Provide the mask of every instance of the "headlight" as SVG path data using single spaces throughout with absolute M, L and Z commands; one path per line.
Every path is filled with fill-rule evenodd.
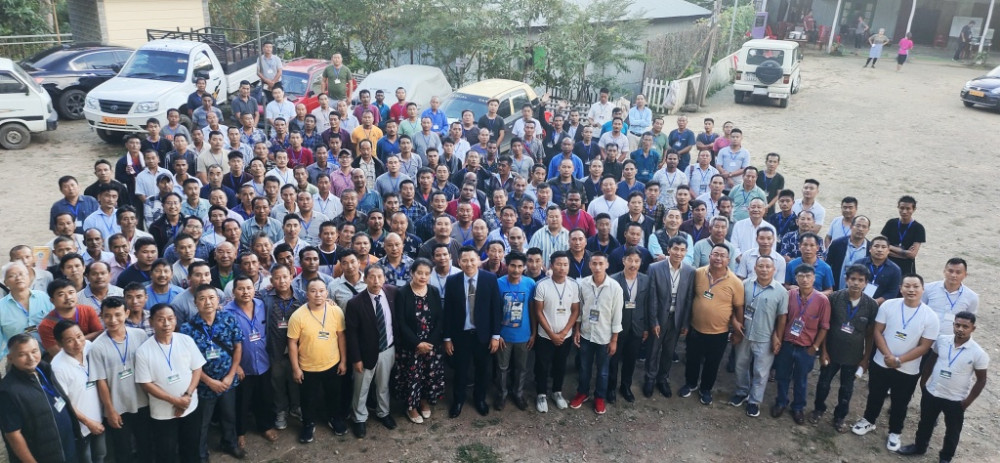
M 964 89 L 969 89 L 972 85 L 973 81 L 967 81 L 964 86 Z
M 153 112 L 157 111 L 159 106 L 158 102 L 141 102 L 136 104 L 135 108 L 135 112 L 140 113 L 146 113 Z
M 86 99 L 85 104 L 86 108 L 95 110 L 99 109 L 99 103 L 97 98 L 88 96 Z

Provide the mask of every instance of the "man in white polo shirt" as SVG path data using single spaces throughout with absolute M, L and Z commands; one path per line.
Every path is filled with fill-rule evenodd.
M 976 316 L 967 310 L 954 314 L 953 335 L 939 336 L 929 355 L 931 360 L 922 371 L 921 384 L 923 388 L 920 419 L 914 444 L 906 445 L 897 451 L 903 455 L 920 455 L 925 454 L 939 414 L 945 413 L 945 438 L 938 457 L 941 462 L 947 462 L 952 459 L 958 444 L 966 409 L 975 401 L 986 385 L 989 356 L 971 336 L 975 330 Z
M 876 319 L 874 338 L 877 351 L 870 366 L 869 392 L 864 416 L 853 427 L 851 431 L 858 435 L 864 435 L 875 429 L 875 423 L 891 389 L 889 423 L 888 450 L 897 451 L 900 447 L 900 438 L 907 412 L 907 408 L 919 379 L 920 359 L 931 347 L 938 335 L 939 323 L 936 314 L 926 305 L 920 302 L 923 291 L 923 279 L 918 274 L 903 276 L 901 288 L 902 298 L 885 301 L 880 307 Z
M 923 303 L 927 305 L 938 315 L 940 326 L 944 329 L 954 321 L 956 314 L 965 311 L 976 314 L 978 309 L 979 301 L 978 294 L 963 284 L 967 274 L 967 262 L 963 259 L 956 256 L 947 261 L 944 270 L 944 280 L 928 283 L 921 299 Z

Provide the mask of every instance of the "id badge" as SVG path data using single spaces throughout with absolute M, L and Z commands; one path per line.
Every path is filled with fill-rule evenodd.
M 707 192 L 708 185 L 704 184 L 703 184 L 699 186 L 699 192 L 703 193 Z
M 953 313 L 945 313 L 944 316 L 944 322 L 949 325 L 953 325 L 955 320 L 955 314 Z
M 128 368 L 123 370 L 118 373 L 118 379 L 120 380 L 124 380 L 129 378 L 133 376 L 134 374 L 133 370 L 130 368 Z
M 950 379 L 952 376 L 952 372 L 945 370 L 940 370 L 939 372 L 939 376 L 943 379 Z
M 640 174 L 646 176 L 647 176 L 651 173 L 647 170 L 642 170 Z
M 336 84 L 341 84 L 341 80 L 339 79 L 335 79 L 334 82 Z
M 28 334 L 35 333 L 39 330 L 38 329 L 37 325 L 31 325 L 26 327 L 25 326 L 24 333 Z
M 178 374 L 175 374 L 168 376 L 167 379 L 168 384 L 174 384 L 180 381 L 180 375 Z
M 257 342 L 261 341 L 261 337 L 260 333 L 256 331 L 252 331 L 249 336 L 249 341 L 252 342 Z
M 710 300 L 714 298 L 714 294 L 711 292 L 707 290 L 703 292 L 703 297 Z
M 874 298 L 874 295 L 878 288 L 878 285 L 877 285 L 873 283 L 868 283 L 863 291 L 863 293 L 869 296 L 870 297 Z
M 81 220 L 76 220 L 76 226 L 77 228 L 81 228 L 83 225 L 83 221 Z
M 57 397 L 54 399 L 53 406 L 54 408 L 57 413 L 62 412 L 66 405 L 66 401 L 61 397 Z
M 207 351 L 206 356 L 206 360 L 212 360 L 217 359 L 221 356 L 220 355 L 219 349 L 215 348 L 212 348 Z
M 841 331 L 847 334 L 852 334 L 854 333 L 854 329 L 853 325 L 848 322 L 844 322 L 841 327 Z
M 590 310 L 589 315 L 589 321 L 593 323 L 597 323 L 599 321 L 600 317 L 600 311 L 595 308 Z
M 284 318 L 283 318 L 278 322 L 277 327 L 280 329 L 287 329 L 288 327 L 288 323 L 286 319 Z
M 792 336 L 799 337 L 801 333 L 804 326 L 804 322 L 801 318 L 797 318 L 792 324 L 790 328 L 790 333 Z
M 748 321 L 752 320 L 756 310 L 754 306 L 752 305 L 746 305 L 745 308 L 744 317 L 746 321 Z
M 567 313 L 567 309 L 565 307 L 561 306 L 559 306 L 558 308 L 557 306 L 556 313 L 558 315 L 564 315 Z
M 85 385 L 85 389 L 88 390 L 92 389 L 96 387 L 96 381 L 87 381 Z
M 331 333 L 328 331 L 319 331 L 317 336 L 319 340 L 329 340 L 330 338 Z
M 513 302 L 511 306 L 510 317 L 510 326 L 515 327 L 520 327 L 523 314 L 523 303 L 519 301 L 517 302 Z
M 729 164 L 729 170 L 731 171 L 736 170 L 736 167 L 737 165 L 735 161 L 731 161 Z
M 900 331 L 896 331 L 896 332 L 894 336 L 898 339 L 904 342 L 907 338 L 907 333 Z
M 634 302 L 626 302 L 624 305 L 624 309 L 635 309 L 636 307 L 636 303 Z

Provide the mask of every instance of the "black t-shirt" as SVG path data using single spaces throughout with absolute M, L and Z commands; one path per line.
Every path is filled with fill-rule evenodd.
M 776 172 L 773 178 L 767 178 L 764 172 L 760 170 L 756 181 L 756 185 L 766 192 L 767 199 L 768 203 L 775 198 L 784 187 L 784 179 L 781 174 Z M 773 214 L 775 211 L 775 204 L 767 208 L 767 215 Z
M 914 243 L 922 243 L 926 242 L 926 233 L 923 225 L 914 220 L 905 225 L 900 226 L 900 219 L 897 218 L 888 220 L 882 229 L 881 234 L 887 238 L 891 246 L 899 246 L 905 249 L 909 249 Z M 916 272 L 915 263 L 914 259 L 891 257 L 890 255 L 889 259 L 900 267 L 903 276 Z
M 504 119 L 498 115 L 491 121 L 485 114 L 478 119 L 477 126 L 480 128 L 486 128 L 491 132 L 490 139 L 494 141 L 499 138 L 500 131 L 505 130 L 505 126 Z M 478 132 L 475 139 L 475 143 L 470 142 L 470 144 L 478 143 Z

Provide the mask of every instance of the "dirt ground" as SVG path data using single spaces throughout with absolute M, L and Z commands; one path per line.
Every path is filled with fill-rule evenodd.
M 918 270 L 929 281 L 940 280 L 943 263 L 951 256 L 962 256 L 971 263 L 967 284 L 981 295 L 980 318 L 975 338 L 999 361 L 997 318 L 992 306 L 1000 294 L 1000 262 L 997 177 L 1000 165 L 989 153 L 1000 144 L 1000 115 L 985 110 L 964 108 L 956 95 L 965 81 L 985 72 L 943 60 L 918 56 L 898 74 L 889 58 L 876 69 L 862 69 L 863 57 L 826 57 L 811 52 L 803 62 L 803 88 L 786 109 L 756 105 L 734 105 L 730 88 L 713 95 L 706 111 L 691 115 L 691 126 L 699 131 L 702 116 L 734 121 L 742 130 L 754 163 L 761 166 L 766 152 L 782 153 L 781 172 L 796 191 L 808 176 L 821 180 L 820 202 L 836 217 L 840 198 L 849 194 L 860 198 L 860 213 L 872 217 L 874 235 L 886 220 L 896 216 L 895 202 L 903 193 L 915 196 L 919 202 L 915 217 L 927 227 L 928 239 L 918 258 Z M 434 417 L 423 425 L 409 424 L 398 407 L 394 412 L 400 427 L 391 433 L 372 420 L 366 441 L 334 436 L 328 429 L 318 429 L 315 444 L 298 445 L 295 420 L 274 446 L 251 436 L 250 461 L 640 461 L 725 462 L 831 461 L 858 462 L 905 461 L 885 451 L 887 411 L 880 418 L 877 431 L 863 437 L 836 434 L 827 421 L 818 426 L 796 426 L 787 415 L 776 421 L 765 413 L 774 396 L 774 385 L 768 387 L 763 416 L 753 419 L 724 403 L 733 389 L 733 376 L 721 373 L 713 406 L 704 407 L 693 398 L 641 398 L 633 405 L 620 400 L 599 418 L 588 408 L 539 414 L 519 411 L 509 405 L 506 411 L 479 418 L 470 405 L 460 419 L 449 420 L 444 403 L 437 406 Z M 62 123 L 58 131 L 40 136 L 25 151 L 0 153 L 0 250 L 19 244 L 41 244 L 51 237 L 45 226 L 48 208 L 58 197 L 57 177 L 73 173 L 86 185 L 92 181 L 91 167 L 96 158 L 118 158 L 123 150 L 102 144 L 83 122 Z M 957 457 L 963 461 L 1000 461 L 998 375 L 993 367 L 987 389 L 968 412 Z M 913 398 L 902 441 L 912 442 L 917 420 L 919 397 Z M 857 384 L 849 420 L 857 419 L 863 408 L 867 382 Z M 927 456 L 907 461 L 934 461 L 944 432 L 939 426 Z M 674 388 L 682 382 L 683 364 L 672 371 Z M 565 395 L 575 390 L 575 376 L 568 378 Z M 216 455 L 216 461 L 229 461 L 229 457 Z

